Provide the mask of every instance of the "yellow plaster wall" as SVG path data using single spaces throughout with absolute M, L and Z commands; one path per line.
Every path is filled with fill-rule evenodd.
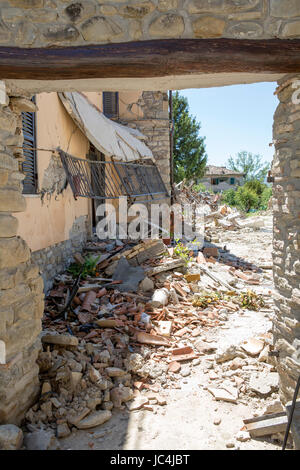
M 85 198 L 79 198 L 75 201 L 69 184 L 67 189 L 57 196 L 53 195 L 48 200 L 46 195 L 43 203 L 39 195 L 25 195 L 27 206 L 25 211 L 16 215 L 19 221 L 18 235 L 25 239 L 29 246 L 33 251 L 42 249 L 54 244 L 67 240 L 70 236 L 74 221 L 78 218 L 89 214 L 90 200 Z M 77 157 L 85 158 L 89 148 L 89 141 L 78 128 L 65 110 L 56 93 L 43 93 L 36 96 L 38 110 L 36 118 L 37 148 L 54 149 L 59 147 Z M 37 151 L 38 183 L 40 190 L 43 180 L 44 172 L 50 162 L 51 152 Z M 88 93 L 90 99 L 96 106 L 100 93 Z

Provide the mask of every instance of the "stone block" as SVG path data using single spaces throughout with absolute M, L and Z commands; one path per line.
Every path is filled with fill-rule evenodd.
M 283 18 L 300 17 L 300 4 L 298 0 L 270 0 L 270 12 L 271 16 L 279 18 Z
M 294 21 L 285 25 L 282 32 L 281 36 L 284 38 L 299 38 L 300 36 L 300 21 Z
M 25 199 L 21 193 L 21 192 L 9 189 L 5 189 L 1 188 L 0 191 L 0 212 L 20 212 L 24 211 L 26 207 L 26 203 Z
M 169 13 L 171 14 L 166 14 L 159 17 L 152 22 L 149 27 L 149 33 L 151 37 L 168 38 L 176 37 L 180 36 L 184 33 L 185 27 L 184 21 L 182 17 L 178 15 Z
M 210 38 L 219 37 L 223 34 L 225 26 L 225 22 L 224 20 L 212 17 L 202 17 L 193 22 L 193 28 L 194 34 L 196 38 Z
M 4 237 L 4 238 L 8 237 L 12 237 L 16 236 L 17 231 L 18 227 L 18 220 L 14 217 L 10 215 L 6 214 L 0 214 L 0 237 Z
M 108 41 L 119 36 L 123 33 L 123 29 L 114 21 L 103 16 L 96 16 L 91 18 L 84 22 L 81 26 L 81 33 L 85 41 L 92 42 L 104 41 Z
M 28 261 L 30 257 L 30 252 L 29 248 L 24 240 L 19 237 L 13 237 L 11 238 L 0 238 L 0 269 L 14 267 L 21 263 Z
M 155 8 L 152 2 L 148 1 L 144 1 L 146 2 L 139 2 L 131 4 L 126 5 L 121 7 L 120 12 L 121 15 L 126 18 L 141 19 L 145 16 L 152 12 Z
M 237 1 L 227 0 L 194 0 L 190 2 L 188 9 L 189 13 L 193 14 L 196 13 L 203 13 L 224 14 L 233 13 L 250 10 L 260 5 L 260 0 L 241 0 Z

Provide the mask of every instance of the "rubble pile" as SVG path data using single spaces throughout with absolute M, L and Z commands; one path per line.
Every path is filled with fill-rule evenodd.
M 55 278 L 55 283 L 46 300 L 42 338 L 43 350 L 38 359 L 42 387 L 38 402 L 26 414 L 27 428 L 33 432 L 44 427 L 54 429 L 57 437 L 67 437 L 73 429 L 87 429 L 100 425 L 111 418 L 113 409 L 126 408 L 130 411 L 143 409 L 155 412 L 156 407 L 166 405 L 164 390 L 181 387 L 179 379 L 186 377 L 202 362 L 209 379 L 207 390 L 218 400 L 235 402 L 248 396 L 266 396 L 277 388 L 275 381 L 270 384 L 270 391 L 260 387 L 260 375 L 266 376 L 272 381 L 273 366 L 269 362 L 270 335 L 263 335 L 239 346 L 223 351 L 206 337 L 210 329 L 223 326 L 232 314 L 245 310 L 251 312 L 268 306 L 270 293 L 266 288 L 260 294 L 249 289 L 253 286 L 257 289 L 261 285 L 263 271 L 252 264 L 232 256 L 228 250 L 206 243 L 201 251 L 184 256 L 174 247 L 168 247 L 160 240 L 148 240 L 124 243 L 118 240 L 105 242 L 93 241 L 88 243 L 83 254 L 74 255 L 75 263 L 67 272 Z M 258 375 L 256 383 L 254 372 Z

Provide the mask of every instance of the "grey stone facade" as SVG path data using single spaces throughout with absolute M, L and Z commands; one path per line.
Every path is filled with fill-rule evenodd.
M 123 42 L 164 38 L 216 38 L 220 37 L 241 39 L 290 38 L 300 37 L 300 5 L 298 0 L 143 0 L 139 1 L 119 0 L 86 0 L 82 2 L 74 2 L 63 0 L 3 0 L 1 6 L 0 40 L 1 44 L 25 47 L 43 47 L 57 45 L 97 44 L 111 42 Z
M 21 116 L 21 110 L 16 107 L 12 110 L 8 99 L 5 105 L 0 106 L 0 340 L 5 348 L 5 357 L 0 366 L 0 423 L 19 423 L 30 405 L 35 399 L 39 391 L 38 368 L 36 361 L 40 346 L 39 334 L 41 330 L 41 319 L 44 307 L 43 281 L 38 272 L 38 268 L 31 259 L 30 250 L 25 241 L 16 235 L 18 224 L 17 220 L 11 213 L 25 211 L 26 202 L 22 194 L 22 181 L 24 177 L 19 171 L 19 162 L 23 160 L 22 152 L 15 147 L 23 143 Z
M 295 99 L 299 98 L 299 93 L 293 86 L 293 82 L 300 79 L 300 75 L 293 77 L 287 76 L 279 82 L 279 90 L 277 95 L 280 102 L 274 116 L 273 134 L 276 151 L 273 164 L 272 172 L 275 178 L 273 186 L 274 236 L 273 246 L 274 280 L 277 292 L 275 300 L 274 333 L 274 347 L 279 355 L 276 359 L 276 363 L 280 377 L 280 385 L 281 397 L 284 402 L 292 399 L 296 383 L 300 373 L 300 287 L 299 283 L 300 269 L 300 103 L 296 104 Z
M 81 251 L 83 246 L 86 242 L 87 236 L 86 232 L 82 232 L 76 236 L 63 242 L 50 246 L 44 249 L 38 250 L 33 252 L 31 257 L 38 267 L 44 283 L 44 292 L 47 293 L 52 287 L 55 276 L 63 272 L 70 264 L 73 260 L 74 253 Z
M 167 93 L 156 91 L 144 91 L 139 99 L 137 103 L 131 103 L 130 106 L 137 104 L 143 112 L 143 118 L 128 120 L 124 123 L 131 127 L 139 129 L 147 138 L 146 141 L 147 146 L 151 149 L 162 178 L 168 190 L 170 190 L 170 127 L 168 107 L 168 97 Z

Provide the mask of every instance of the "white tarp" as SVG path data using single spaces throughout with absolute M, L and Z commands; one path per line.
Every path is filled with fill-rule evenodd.
M 58 94 L 61 100 L 69 114 L 81 130 L 95 147 L 105 155 L 116 158 L 116 160 L 127 161 L 132 161 L 149 158 L 154 161 L 152 153 L 142 140 L 144 137 L 138 130 L 128 128 L 112 121 L 105 116 L 82 94 L 78 92 L 65 92 Z

